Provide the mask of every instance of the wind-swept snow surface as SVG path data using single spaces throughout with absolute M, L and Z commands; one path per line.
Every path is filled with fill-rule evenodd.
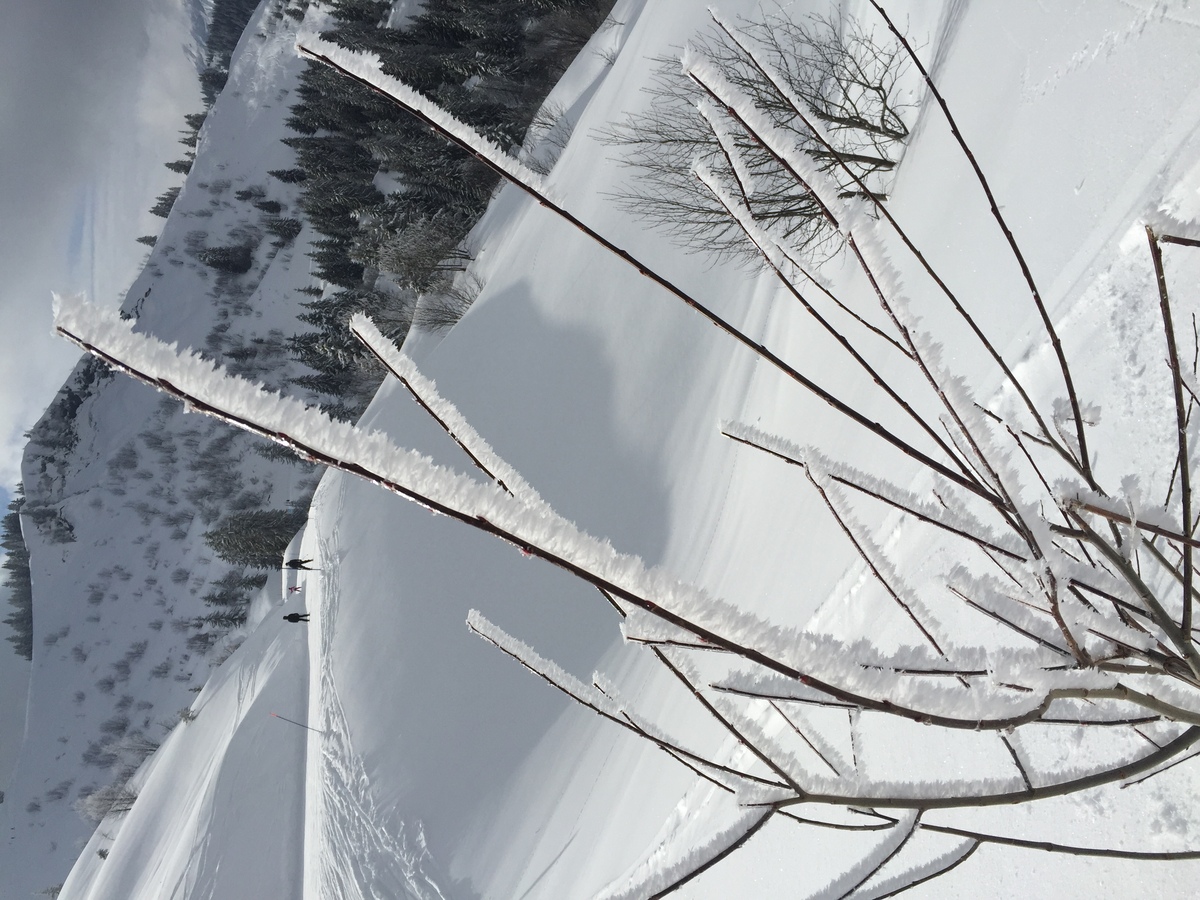
M 438 341 L 428 335 L 405 348 L 440 394 L 563 519 L 614 542 L 609 550 L 499 489 L 397 381 L 387 381 L 355 433 L 309 435 L 436 483 L 462 514 L 492 516 L 516 540 L 498 541 L 336 471 L 323 479 L 299 553 L 317 568 L 302 577 L 311 614 L 305 774 L 303 896 L 544 898 L 645 895 L 683 871 L 696 848 L 718 852 L 754 825 L 754 814 L 652 746 L 575 706 L 469 633 L 465 619 L 516 652 L 523 641 L 567 673 L 606 711 L 621 698 L 637 720 L 691 736 L 711 758 L 753 767 L 671 675 L 618 637 L 618 616 L 594 589 L 523 553 L 553 544 L 617 571 L 627 589 L 646 584 L 630 553 L 666 575 L 652 583 L 688 611 L 710 596 L 729 598 L 739 616 L 776 624 L 764 642 L 806 628 L 813 643 L 862 635 L 922 666 L 935 659 L 865 567 L 803 471 L 721 435 L 722 427 L 782 451 L 818 445 L 824 475 L 878 471 L 887 448 L 785 379 L 621 262 L 513 189 L 501 190 L 476 232 L 481 297 L 463 321 Z M 1022 0 L 1014 4 L 890 3 L 951 105 L 1035 274 L 1086 399 L 1104 413 L 1087 433 L 1104 477 L 1140 472 L 1147 497 L 1170 480 L 1175 452 L 1154 281 L 1141 221 L 1168 212 L 1190 229 L 1200 120 L 1200 60 L 1193 51 L 1200 18 L 1186 7 L 1101 2 L 1051 8 Z M 1082 846 L 1173 851 L 1200 847 L 1196 765 L 1190 761 L 1127 788 L 1115 784 L 1022 807 L 901 814 L 879 831 L 856 812 L 793 807 L 798 819 L 774 818 L 735 853 L 684 886 L 681 897 L 872 897 L 947 868 L 911 895 L 1094 897 L 1096 890 L 1188 897 L 1200 864 L 1054 855 L 964 836 L 956 829 Z M 656 58 L 683 44 L 708 18 L 691 3 L 622 1 L 595 45 L 620 48 L 615 56 L 580 55 L 556 98 L 578 123 L 546 185 L 567 209 L 779 353 L 913 440 L 922 440 L 769 276 L 681 255 L 665 238 L 627 219 L 609 198 L 626 175 L 594 132 L 639 106 Z M 1041 773 L 1087 772 L 1108 754 L 1141 754 L 1178 733 L 1112 728 L 1101 739 L 1069 722 L 985 752 L 969 729 L 930 752 L 925 724 L 884 723 L 837 708 L 795 708 L 783 700 L 749 729 L 822 774 L 805 783 L 818 791 L 837 776 L 875 790 L 902 784 L 933 800 L 972 776 L 1017 792 Z M 1042 406 L 1053 409 L 1063 383 L 1028 292 L 971 170 L 929 98 L 924 99 L 888 207 L 961 296 Z M 873 511 L 871 540 L 896 568 L 919 575 L 955 570 L 948 547 L 892 511 Z M 964 326 L 935 348 L 918 332 L 913 342 L 1000 409 L 1018 406 Z M 1183 246 L 1168 256 L 1171 282 L 1190 311 L 1200 264 Z M 941 330 L 946 314 L 916 276 L 905 315 Z M 929 489 L 909 460 L 884 471 L 895 501 Z M 849 262 L 836 258 L 821 273 L 834 288 L 856 290 Z M 866 249 L 879 272 L 901 265 L 895 246 Z M 973 529 L 978 510 L 963 506 L 946 520 Z M 841 12 L 877 22 L 869 4 L 849 2 Z M 752 3 L 729 3 L 725 19 L 757 14 Z M 646 635 L 654 624 L 637 619 L 625 633 Z M 954 686 L 918 692 L 931 704 Z M 905 392 L 921 388 L 884 366 Z M 1070 625 L 1091 627 L 1081 605 Z M 111 853 L 138 853 L 119 837 Z M 827 12 L 814 1 L 788 10 Z

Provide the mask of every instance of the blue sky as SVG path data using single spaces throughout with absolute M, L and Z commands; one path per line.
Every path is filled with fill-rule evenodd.
M 201 110 L 184 0 L 0 0 L 5 26 L 0 35 L 0 260 L 5 276 L 0 282 L 0 484 L 10 488 L 17 480 L 24 432 L 32 426 L 73 365 L 78 353 L 50 335 L 50 292 L 86 291 L 102 302 L 119 303 L 146 251 L 134 238 L 157 231 L 163 222 L 146 212 L 157 194 L 180 179 L 161 165 L 181 155 L 177 140 L 184 113 Z

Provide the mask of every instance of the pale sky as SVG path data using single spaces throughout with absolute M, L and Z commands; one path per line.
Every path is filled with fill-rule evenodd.
M 184 154 L 177 142 L 185 113 L 202 110 L 184 0 L 0 0 L 0 191 L 0 495 L 5 500 L 18 479 L 24 432 L 34 424 L 76 361 L 78 351 L 50 335 L 50 292 L 85 291 L 103 302 L 117 303 L 139 270 L 147 248 L 134 240 L 141 234 L 156 234 L 164 221 L 146 213 L 159 193 L 182 179 L 162 166 Z M 0 641 L 0 791 L 8 778 L 22 733 L 27 665 Z M 0 619 L 10 610 L 0 596 Z
M 184 113 L 201 110 L 194 65 L 189 56 L 190 34 L 182 0 L 0 0 L 0 152 L 0 413 L 0 485 L 10 489 L 17 482 L 23 434 L 37 419 L 76 360 L 78 352 L 50 335 L 50 292 L 86 291 L 100 301 L 117 303 L 139 269 L 147 248 L 134 241 L 140 234 L 157 233 L 163 221 L 146 213 L 158 193 L 182 179 L 161 165 L 184 153 L 177 141 Z

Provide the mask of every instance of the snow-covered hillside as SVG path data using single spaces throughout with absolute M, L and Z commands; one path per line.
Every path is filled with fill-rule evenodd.
M 577 707 L 469 633 L 463 622 L 474 608 L 586 682 L 597 668 L 642 715 L 719 746 L 721 736 L 642 650 L 619 642 L 617 616 L 596 590 L 527 554 L 340 472 L 323 476 L 296 551 L 317 569 L 292 575 L 301 596 L 267 587 L 313 620 L 299 629 L 265 618 L 196 700 L 194 720 L 180 725 L 134 780 L 139 796 L 129 812 L 109 817 L 86 846 L 61 895 L 74 898 L 265 897 L 563 898 L 623 895 L 628 875 L 666 869 L 747 813 L 675 760 Z M 803 473 L 721 436 L 720 423 L 736 419 L 866 466 L 882 457 L 880 445 L 603 249 L 513 188 L 502 189 L 473 235 L 480 300 L 442 340 L 416 335 L 405 348 L 485 439 L 563 516 L 617 548 L 780 626 L 851 632 L 901 644 L 906 636 Z M 1101 405 L 1099 471 L 1140 473 L 1147 492 L 1171 478 L 1170 404 L 1162 401 L 1155 284 L 1141 225 L 1163 211 L 1192 230 L 1200 223 L 1200 61 L 1193 50 L 1200 17 L 1185 4 L 1112 1 L 1057 4 L 886 3 L 929 63 L 1026 253 L 1081 380 L 1080 392 Z M 577 125 L 548 182 L 548 192 L 581 219 L 861 408 L 891 424 L 866 383 L 765 273 L 685 254 L 620 210 L 611 197 L 628 175 L 597 133 L 639 107 L 656 62 L 706 26 L 705 10 L 685 0 L 623 0 L 551 97 Z M 956 288 L 1047 407 L 1059 389 L 1036 315 L 983 197 L 931 101 L 922 100 L 889 202 L 919 246 Z M 1116 784 L 1027 806 L 928 814 L 928 822 L 1091 846 L 1169 851 L 1200 848 L 1196 765 L 1186 764 L 1126 790 Z M 681 890 L 686 897 L 886 896 L 886 878 L 857 885 L 855 875 L 899 848 L 897 872 L 955 848 L 931 833 L 898 848 L 890 835 L 811 829 L 777 817 L 738 852 Z M 1092 897 L 1098 890 L 1190 897 L 1200 864 L 1050 856 L 1032 849 L 990 845 L 913 896 Z M 395 380 L 388 380 L 360 423 L 477 479 L 469 460 Z M 989 759 L 914 755 L 922 725 L 878 734 L 888 752 L 862 759 L 853 721 L 835 751 L 875 777 L 952 777 Z M 244 44 L 232 84 L 248 124 L 275 116 L 277 67 L 294 65 L 282 38 Z M 100 533 L 104 499 L 92 517 L 67 515 L 77 542 L 50 547 L 64 559 L 38 571 L 66 582 L 80 567 L 111 568 L 115 536 Z M 51 710 L 84 668 L 45 662 L 77 638 L 74 621 L 38 626 L 35 701 Z M 141 330 L 200 346 L 210 319 L 169 307 L 156 285 L 137 322 Z M 38 792 L 62 724 L 47 714 L 5 815 Z M 944 562 L 945 550 L 885 516 L 887 548 L 915 573 Z M 944 360 L 990 399 L 1001 388 L 966 340 L 949 344 Z M 1199 262 L 1182 249 L 1169 260 L 1178 303 L 1193 311 Z M 1083 766 L 1094 749 L 1078 728 L 1063 728 L 1047 756 Z M 10 844 L 36 859 L 37 820 L 20 817 Z M 123 612 L 115 660 L 135 638 L 135 612 Z M 839 12 L 872 21 L 869 3 L 845 0 Z M 55 502 L 67 504 L 85 482 L 72 473 Z M 824 272 L 835 288 L 851 278 L 837 259 Z M 994 761 L 996 779 L 1014 779 L 1012 754 Z M 886 475 L 907 485 L 916 467 L 895 462 Z M 756 15 L 754 2 L 724 3 L 726 15 Z M 820 0 L 789 5 L 789 14 L 829 11 Z M 82 440 L 127 441 L 80 430 Z

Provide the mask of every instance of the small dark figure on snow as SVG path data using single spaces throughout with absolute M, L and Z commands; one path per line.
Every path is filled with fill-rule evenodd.
M 289 593 L 297 593 L 301 592 L 303 588 L 300 586 L 291 586 L 287 588 Z
M 293 623 L 308 622 L 309 620 L 309 613 L 291 613 L 283 616 L 286 621 Z
M 311 569 L 306 565 L 314 560 L 308 559 L 293 559 L 286 562 L 285 567 L 296 570 L 303 570 L 310 571 Z

